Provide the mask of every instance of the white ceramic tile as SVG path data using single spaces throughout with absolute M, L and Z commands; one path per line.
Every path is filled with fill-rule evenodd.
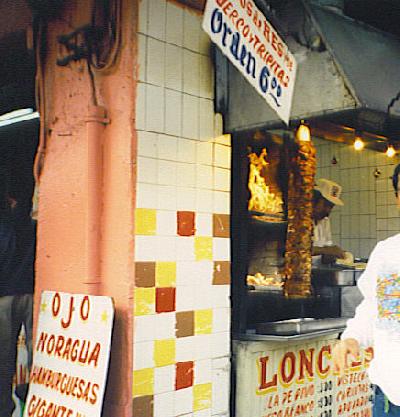
M 230 373 L 226 371 L 218 370 L 215 371 L 213 376 L 212 393 L 212 414 L 221 414 L 228 413 L 229 407 L 229 403 L 230 377 Z
M 177 166 L 176 162 L 171 161 L 159 160 L 158 163 L 158 183 L 161 185 L 176 185 L 176 180 L 177 180 L 176 176 Z
M 181 286 L 177 286 L 176 291 L 176 311 L 189 311 L 193 310 L 194 298 L 195 294 L 194 293 L 194 288 L 192 287 Z
M 199 164 L 208 165 L 212 165 L 213 161 L 213 144 L 210 140 L 210 142 L 197 142 L 196 145 L 196 152 L 197 150 L 196 158 L 196 162 Z
M 196 141 L 179 138 L 178 141 L 178 161 L 189 163 L 193 163 L 196 162 Z
M 199 98 L 200 104 L 200 129 L 199 136 L 200 140 L 205 141 L 213 141 L 214 137 L 214 124 L 213 126 L 214 118 L 214 108 L 213 101 L 205 98 Z
M 167 88 L 173 89 L 178 91 L 182 91 L 183 83 L 183 53 L 182 49 L 174 45 L 166 44 L 165 75 L 165 84 Z
M 135 343 L 134 348 L 134 370 L 144 369 L 149 368 L 153 368 L 155 365 L 153 356 L 154 348 L 154 341 Z
M 216 138 L 216 142 L 230 146 L 231 144 L 231 139 L 230 135 L 223 135 L 223 119 L 221 113 L 215 113 L 214 116 L 214 137 Z
M 157 239 L 155 245 L 153 243 L 153 252 L 156 251 L 156 257 L 157 261 L 176 261 L 176 237 L 167 237 L 157 236 Z
M 166 30 L 166 40 L 167 42 L 181 46 L 183 42 L 183 14 L 184 12 L 182 8 L 172 3 L 168 2 L 167 3 Z
M 231 316 L 231 312 L 230 308 L 215 308 L 213 311 L 213 333 L 225 332 L 229 332 L 230 330 Z
M 149 1 L 147 0 L 140 0 L 139 5 L 138 27 L 138 32 L 142 33 L 143 34 L 147 34 L 148 30 L 148 17 Z
M 199 98 L 189 95 L 185 94 L 183 96 L 183 112 L 182 135 L 183 137 L 193 139 L 198 139 L 199 135 Z
M 230 286 L 228 285 L 214 285 L 213 288 L 214 289 L 213 296 L 213 304 L 214 308 L 229 308 L 231 307 L 230 298 Z
M 147 85 L 146 94 L 146 130 L 160 133 L 164 133 L 164 107 L 165 103 L 164 90 L 162 87 L 150 85 Z
M 176 211 L 157 210 L 156 217 L 157 215 L 157 235 L 162 236 L 176 236 L 177 232 L 177 222 Z
M 175 416 L 179 416 L 183 414 L 192 412 L 193 410 L 193 388 L 191 387 L 175 391 Z
M 196 211 L 196 189 L 194 188 L 181 187 L 177 187 L 177 196 L 176 194 L 177 202 L 177 209 L 183 211 Z
M 137 183 L 136 207 L 141 208 L 157 208 L 157 198 L 156 198 L 158 190 L 158 186 L 153 184 Z
M 166 89 L 165 94 L 166 101 L 166 105 L 165 128 L 165 133 L 172 135 L 181 136 L 182 124 L 182 94 L 179 92 L 174 90 Z
M 176 238 L 177 256 L 177 260 L 180 261 L 188 260 L 189 261 L 193 261 L 195 258 L 194 241 L 194 237 L 190 236 L 191 237 L 184 237 L 180 236 Z
M 211 359 L 207 359 L 203 360 L 195 361 L 194 368 L 194 384 L 201 384 L 208 383 L 212 382 L 212 363 Z
M 176 267 L 176 286 L 189 286 L 194 287 L 195 281 L 195 274 L 198 262 L 194 261 L 189 261 L 186 260 L 177 262 Z
M 194 164 L 182 163 L 178 163 L 177 166 L 177 183 L 179 186 L 188 187 L 194 187 L 196 183 L 196 167 Z
M 196 14 L 186 11 L 184 14 L 184 25 L 183 45 L 184 47 L 197 52 L 199 51 L 200 41 L 201 22 L 201 18 Z
M 196 216 L 196 235 L 199 236 L 212 236 L 213 230 L 213 218 L 211 214 L 207 213 L 198 213 Z
M 157 201 L 157 208 L 160 209 L 172 210 L 176 210 L 177 206 L 177 197 L 176 199 L 177 192 L 177 188 L 174 186 L 160 186 L 159 185 L 157 194 L 153 197 L 158 200 Z
M 148 37 L 147 44 L 147 59 L 146 80 L 148 83 L 160 86 L 164 86 L 165 78 L 165 43 L 153 38 Z
M 138 82 L 137 85 L 136 107 L 135 124 L 136 129 L 141 130 L 145 130 L 146 128 L 146 84 Z
M 212 213 L 213 211 L 213 191 L 209 190 L 205 190 L 200 189 L 196 190 L 196 205 L 197 211 L 201 212 Z
M 165 40 L 166 18 L 166 0 L 149 0 L 149 11 L 148 34 L 153 37 L 160 40 Z
M 157 259 L 156 256 L 157 255 L 154 249 L 157 241 L 157 236 L 145 236 L 135 235 L 135 261 L 154 261 Z
M 202 97 L 212 99 L 214 95 L 214 78 L 213 74 L 214 74 L 210 56 L 199 55 L 199 60 L 199 95 Z
M 196 187 L 200 189 L 202 188 L 211 189 L 213 188 L 213 167 L 209 165 L 197 165 L 196 168 Z
M 205 286 L 206 285 L 211 285 L 213 276 L 214 268 L 214 266 L 213 261 L 209 261 L 203 260 L 202 261 L 198 261 L 197 260 L 195 269 L 193 272 L 194 279 L 196 283 L 202 280 L 201 285 Z
M 200 55 L 191 51 L 187 50 L 183 50 L 183 92 L 193 95 L 197 96 L 199 95 L 200 79 Z
M 174 392 L 165 392 L 167 393 L 159 394 L 154 396 L 154 417 L 175 417 L 174 410 L 174 402 L 175 396 Z
M 218 191 L 230 191 L 231 171 L 228 169 L 216 167 L 214 169 L 214 189 Z
M 144 157 L 137 157 L 137 181 L 144 183 L 156 183 L 156 174 L 158 167 L 158 162 L 156 159 Z
M 213 259 L 216 260 L 230 260 L 230 239 L 228 238 L 213 238 Z
M 214 166 L 230 169 L 231 165 L 231 148 L 228 146 L 224 146 L 219 144 L 215 144 L 214 147 Z
M 213 212 L 216 213 L 226 214 L 230 214 L 230 193 L 228 192 L 214 191 L 214 208 Z
M 165 393 L 173 391 L 175 388 L 175 365 L 168 365 L 170 366 L 158 367 L 154 368 L 154 393 L 157 394 Z
M 199 41 L 199 53 L 203 55 L 210 56 L 211 54 L 211 43 L 212 45 L 210 38 L 207 33 L 203 30 L 201 28 L 200 32 Z
M 157 158 L 157 146 L 158 148 L 157 134 L 152 132 L 142 131 L 137 131 L 138 149 L 138 156 L 148 157 L 153 158 Z
M 194 288 L 197 295 L 194 299 L 193 309 L 198 310 L 209 309 L 214 307 L 213 298 L 214 300 L 213 288 L 210 284 L 209 286 L 202 285 L 202 281 L 196 280 L 195 286 Z
M 194 360 L 195 337 L 193 336 L 188 336 L 190 337 L 177 338 L 176 341 L 176 361 L 179 362 L 191 361 Z
M 230 356 L 226 357 L 212 359 L 212 369 L 216 371 L 219 370 L 226 372 L 229 372 L 230 370 L 231 363 L 230 358 Z
M 155 341 L 156 315 L 144 315 L 142 316 L 135 316 L 134 321 L 134 339 L 135 343 L 139 342 L 150 341 Z
M 209 417 L 213 416 L 211 414 L 212 411 L 211 408 L 207 408 L 209 409 L 200 410 L 193 413 L 193 417 Z
M 213 341 L 212 336 L 211 334 L 204 334 L 200 335 L 194 336 L 195 340 L 194 359 L 196 360 L 209 359 L 212 357 L 212 345 Z
M 158 158 L 161 159 L 173 161 L 176 161 L 177 157 L 177 139 L 175 136 L 165 135 L 158 135 Z
M 146 82 L 147 57 L 147 36 L 144 35 L 140 33 L 138 33 L 138 53 L 138 69 L 137 73 L 139 81 Z

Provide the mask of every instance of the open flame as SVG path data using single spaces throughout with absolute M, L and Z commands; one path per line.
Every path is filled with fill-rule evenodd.
M 248 155 L 250 162 L 250 168 L 248 185 L 251 195 L 248 205 L 248 209 L 252 211 L 256 211 L 268 214 L 283 214 L 283 201 L 281 197 L 269 191 L 270 187 L 266 183 L 264 177 L 261 175 L 262 169 L 269 164 L 266 160 L 267 152 L 264 147 L 259 157 L 255 152 Z

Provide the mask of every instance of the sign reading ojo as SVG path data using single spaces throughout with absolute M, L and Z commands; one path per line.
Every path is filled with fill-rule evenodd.
M 259 10 L 252 0 L 208 0 L 204 14 L 203 27 L 213 41 L 275 111 L 282 120 L 288 124 L 294 87 L 296 70 L 296 60 L 276 31 Z
M 46 291 L 42 293 L 36 340 L 33 349 L 34 356 L 28 396 L 24 413 L 24 417 L 45 417 L 49 416 L 66 417 L 100 417 L 101 413 L 109 360 L 114 310 L 111 297 L 80 295 Z

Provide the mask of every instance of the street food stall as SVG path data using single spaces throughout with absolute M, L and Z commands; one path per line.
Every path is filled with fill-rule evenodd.
M 356 417 L 371 416 L 371 391 L 366 370 L 373 356 L 372 348 L 367 348 L 352 362 L 346 375 L 336 375 L 331 365 L 331 353 L 335 342 L 360 301 L 356 283 L 366 265 L 366 259 L 351 259 L 343 263 L 312 267 L 311 251 L 313 234 L 312 199 L 318 158 L 309 129 L 301 121 L 305 119 L 314 137 L 335 142 L 350 144 L 361 136 L 374 150 L 383 151 L 391 144 L 389 139 L 398 128 L 392 86 L 400 81 L 399 73 L 392 72 L 378 84 L 370 84 L 371 67 L 381 59 L 381 45 L 385 43 L 388 60 L 399 59 L 400 42 L 349 20 L 339 12 L 311 2 L 289 2 L 270 8 L 260 1 L 261 14 L 268 17 L 283 37 L 286 45 L 299 61 L 289 122 L 246 81 L 246 74 L 225 50 L 229 45 L 225 43 L 215 50 L 216 84 L 216 110 L 224 114 L 225 132 L 232 134 L 232 292 L 233 382 L 233 406 L 236 417 L 349 416 Z M 221 31 L 225 7 L 219 14 L 217 7 L 214 12 L 214 35 Z M 278 80 L 271 75 L 271 93 L 279 107 Z M 369 56 L 354 56 L 354 49 L 364 50 L 368 46 Z M 290 76 L 290 59 L 284 64 Z

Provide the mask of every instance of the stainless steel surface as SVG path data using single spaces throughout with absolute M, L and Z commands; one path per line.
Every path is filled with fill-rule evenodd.
M 352 268 L 347 268 L 336 266 L 323 266 L 312 269 L 312 283 L 315 287 L 332 286 L 354 286 L 359 276 L 362 274 L 363 270 Z
M 284 336 L 295 335 L 333 329 L 343 328 L 346 324 L 347 318 L 328 318 L 322 319 L 302 318 L 300 319 L 293 319 L 274 322 L 260 323 L 257 327 L 256 333 L 258 334 Z

